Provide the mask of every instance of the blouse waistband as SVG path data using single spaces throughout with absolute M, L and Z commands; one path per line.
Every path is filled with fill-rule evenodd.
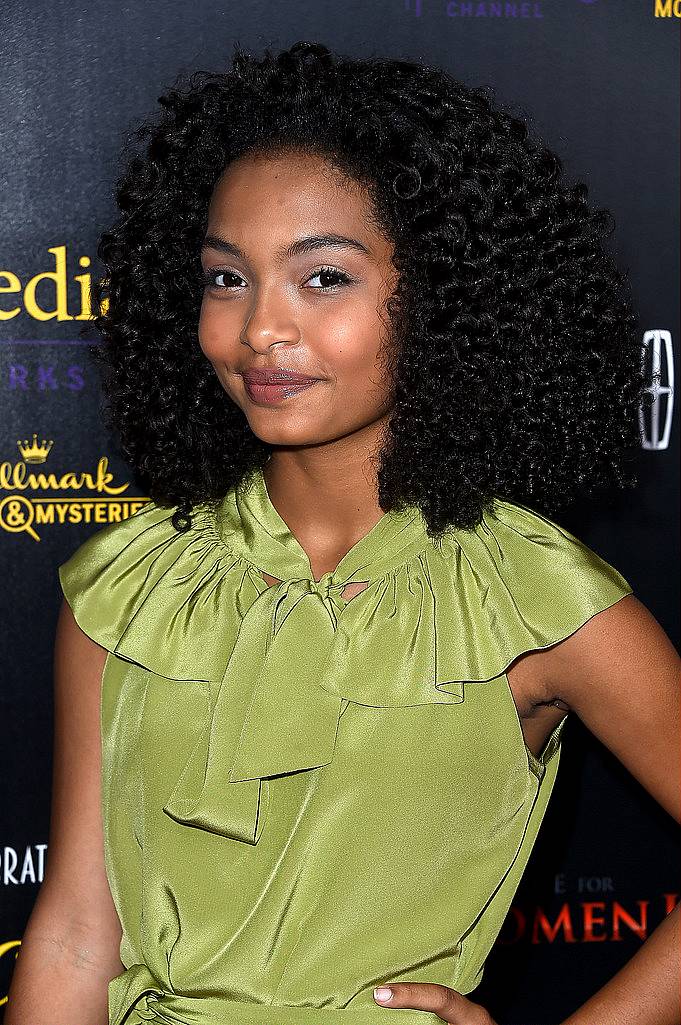
M 109 1025 L 131 1025 L 138 1022 L 149 1022 L 153 1025 L 389 1025 L 392 1015 L 392 1025 L 442 1025 L 442 1019 L 434 1013 L 406 1008 L 384 1008 L 379 1005 L 347 1008 L 322 1008 L 234 1001 L 227 998 L 214 996 L 204 997 L 190 996 L 164 991 L 145 965 L 133 965 L 109 983 Z

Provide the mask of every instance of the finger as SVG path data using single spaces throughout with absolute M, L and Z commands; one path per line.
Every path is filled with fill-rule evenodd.
M 471 1001 L 452 988 L 437 984 L 425 983 L 392 983 L 388 986 L 377 987 L 374 992 L 376 1002 L 383 1006 L 399 1008 L 409 1008 L 433 1012 L 450 1025 L 496 1025 L 485 1008 Z M 379 990 L 390 989 L 392 994 L 388 999 L 380 999 Z

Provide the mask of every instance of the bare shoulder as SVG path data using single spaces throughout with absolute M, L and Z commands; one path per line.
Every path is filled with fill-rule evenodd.
M 610 695 L 616 703 L 623 692 L 623 684 L 633 685 L 632 700 L 643 698 L 646 705 L 652 696 L 670 709 L 678 695 L 679 672 L 681 660 L 671 640 L 647 607 L 633 594 L 627 594 L 607 608 L 595 615 L 571 635 L 542 652 L 544 685 L 550 695 L 563 700 L 578 712 L 602 703 L 602 698 Z
M 568 637 L 544 650 L 529 653 L 525 672 L 528 688 L 538 702 L 557 703 L 576 713 L 592 733 L 611 751 L 666 810 L 677 819 L 681 819 L 678 739 L 680 724 L 681 658 L 668 635 L 647 607 L 634 594 L 628 594 L 595 615 Z

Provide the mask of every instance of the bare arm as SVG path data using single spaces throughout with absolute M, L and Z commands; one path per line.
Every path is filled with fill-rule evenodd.
M 648 792 L 677 822 L 681 821 L 681 791 L 679 751 L 681 659 L 667 636 L 650 611 L 631 593 L 591 620 L 567 640 L 553 648 L 545 665 L 553 694 L 568 703 L 593 734 L 605 744 Z M 565 1020 L 561 1025 L 680 1025 L 681 1018 L 679 1002 L 679 904 L 652 933 L 635 955 L 594 995 Z
M 65 599 L 60 609 L 54 650 L 54 751 L 51 820 L 45 875 L 24 934 L 12 977 L 4 1025 L 105 1025 L 108 1021 L 108 981 L 125 970 L 119 959 L 121 928 L 105 873 L 103 836 L 100 805 L 101 787 L 100 706 L 102 674 L 107 652 L 80 630 Z
M 547 701 L 559 700 L 577 714 L 593 734 L 621 761 L 633 776 L 677 822 L 681 819 L 680 761 L 679 757 L 681 660 L 668 636 L 647 608 L 631 593 L 590 619 L 565 640 L 528 656 L 536 662 L 535 678 Z M 560 1025 L 679 1025 L 681 1019 L 679 1004 L 679 905 L 651 933 L 637 953 L 600 989 Z M 375 994 L 375 1001 L 389 1007 L 432 1011 L 450 1025 L 495 1025 L 487 1009 L 454 990 L 440 984 L 395 982 L 381 983 L 394 993 L 386 1000 Z

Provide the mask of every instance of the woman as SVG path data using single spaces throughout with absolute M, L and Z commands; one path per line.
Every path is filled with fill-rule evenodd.
M 57 636 L 54 810 L 47 872 L 19 957 L 8 1008 L 10 1025 L 162 1022 L 292 1025 L 402 1021 L 490 1025 L 491 1015 L 471 998 L 535 841 L 557 772 L 562 728 L 570 712 L 578 715 L 670 813 L 679 816 L 674 766 L 679 658 L 669 640 L 619 572 L 547 516 L 583 489 L 630 482 L 623 465 L 638 443 L 637 413 L 643 394 L 636 328 L 622 277 L 602 247 L 608 215 L 587 206 L 585 188 L 561 183 L 559 158 L 529 138 L 526 127 L 445 73 L 405 61 L 345 59 L 303 41 L 261 61 L 239 50 L 229 73 L 199 75 L 161 98 L 165 116 L 146 128 L 147 151 L 132 155 L 117 194 L 123 216 L 98 249 L 109 273 L 97 291 L 109 421 L 152 501 L 129 519 L 94 533 L 59 570 L 65 596 Z M 673 964 L 678 908 L 622 971 L 567 1021 L 670 1024 L 677 1015 Z

